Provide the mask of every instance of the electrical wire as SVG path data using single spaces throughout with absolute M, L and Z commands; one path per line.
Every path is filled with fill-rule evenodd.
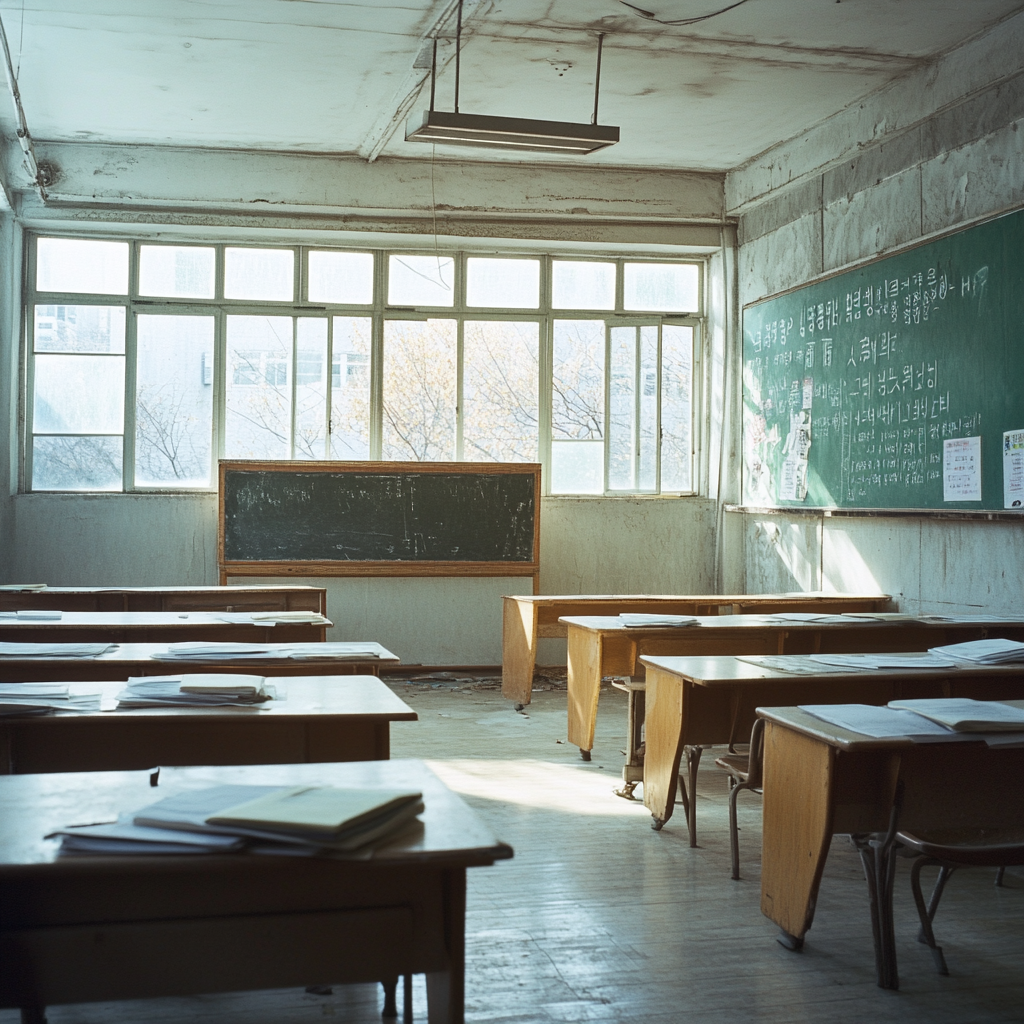
M 665 20 L 657 18 L 653 12 L 638 7 L 624 0 L 618 1 L 641 17 L 661 25 L 670 26 L 685 26 L 695 24 L 716 17 L 744 4 L 749 0 L 739 0 L 717 11 L 691 18 L 674 20 Z

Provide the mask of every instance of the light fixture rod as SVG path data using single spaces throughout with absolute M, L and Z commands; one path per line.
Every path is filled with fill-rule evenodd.
M 435 35 L 433 40 L 431 72 L 430 105 L 430 111 L 433 112 L 435 108 L 436 76 L 437 52 L 437 39 Z
M 457 21 L 456 51 L 455 60 L 456 67 L 455 72 L 455 87 L 454 112 L 459 113 L 460 64 L 461 46 L 462 12 L 463 14 L 463 0 L 459 0 L 458 4 Z
M 598 37 L 597 67 L 595 85 L 595 93 L 594 110 L 591 123 L 596 126 L 598 122 L 598 109 L 600 82 L 601 66 L 604 33 L 600 33 Z

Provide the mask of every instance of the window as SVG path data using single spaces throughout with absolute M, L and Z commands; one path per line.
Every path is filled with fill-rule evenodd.
M 210 489 L 217 459 L 540 461 L 548 493 L 571 495 L 686 493 L 695 490 L 692 435 L 694 382 L 699 378 L 701 265 L 691 261 L 597 256 L 349 251 L 315 247 L 42 237 L 28 245 L 25 480 L 31 490 L 92 491 Z

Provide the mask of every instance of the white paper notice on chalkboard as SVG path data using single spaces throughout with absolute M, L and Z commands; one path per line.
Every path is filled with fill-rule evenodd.
M 1003 474 L 1004 508 L 1024 509 L 1024 430 L 1014 430 L 1003 433 Z
M 982 497 L 981 462 L 981 436 L 945 440 L 943 454 L 943 501 L 980 501 Z

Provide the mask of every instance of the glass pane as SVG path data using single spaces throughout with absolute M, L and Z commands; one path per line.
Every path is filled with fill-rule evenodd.
M 639 459 L 637 488 L 643 491 L 656 491 L 658 486 L 657 474 L 658 432 L 658 329 L 654 326 L 640 327 L 640 374 L 638 383 L 639 393 Z
M 147 487 L 179 486 L 202 487 L 211 484 L 211 450 L 212 438 L 214 317 L 139 315 L 137 321 L 135 484 Z
M 335 317 L 333 322 L 331 444 L 332 458 L 344 460 L 369 459 L 370 433 L 370 380 L 371 322 L 370 317 Z
M 290 454 L 291 390 L 289 380 L 293 322 L 292 317 L 246 316 L 228 316 L 227 321 L 226 407 L 225 416 L 225 458 L 288 459 Z
M 224 294 L 226 298 L 274 301 L 292 301 L 294 296 L 294 254 L 292 250 L 276 249 L 230 248 L 225 248 L 225 277 Z
M 308 255 L 308 297 L 311 302 L 321 302 L 355 304 L 370 304 L 373 300 L 373 254 L 364 253 L 311 251 Z
M 692 491 L 691 467 L 692 431 L 691 405 L 692 395 L 693 343 L 693 328 L 685 326 L 664 325 L 662 338 L 661 491 Z
M 556 260 L 552 264 L 552 307 L 564 309 L 590 309 L 613 310 L 615 306 L 616 267 L 614 263 Z
M 698 266 L 693 264 L 647 263 L 625 263 L 624 268 L 624 308 L 630 310 L 644 310 L 674 312 L 699 312 L 698 284 L 699 280 Z
M 539 433 L 538 378 L 539 326 L 536 322 L 494 322 L 466 321 L 464 328 L 463 402 L 463 452 L 465 461 L 537 461 Z
M 468 258 L 467 263 L 467 305 L 496 307 L 510 309 L 517 308 L 536 309 L 539 304 L 540 265 L 538 260 L 524 259 Z
M 384 321 L 383 393 L 383 458 L 390 460 L 451 460 L 455 458 L 457 333 L 455 320 L 432 319 L 425 321 Z
M 452 306 L 454 302 L 453 278 L 454 274 L 454 260 L 449 257 L 402 255 L 391 255 L 389 259 L 389 273 L 388 304 L 402 306 Z
M 125 308 L 121 306 L 102 306 L 80 305 L 75 306 L 39 305 L 35 307 L 34 340 L 35 352 L 53 351 L 109 353 L 125 353 Z
M 129 246 L 127 242 L 55 238 L 40 238 L 37 242 L 37 275 L 36 286 L 38 290 L 106 294 L 127 294 L 128 286 Z
M 327 423 L 327 319 L 304 317 L 296 321 L 295 414 L 294 459 L 324 459 L 326 455 Z
M 121 491 L 122 485 L 123 437 L 92 437 L 44 437 L 33 438 L 32 489 L 37 490 L 88 490 Z
M 552 493 L 561 494 L 603 494 L 603 443 L 599 441 L 556 441 L 552 440 Z
M 618 327 L 611 330 L 610 362 L 609 366 L 608 489 L 613 490 L 631 490 L 635 489 L 636 432 L 636 371 L 638 327 Z
M 139 294 L 153 296 L 208 298 L 212 299 L 215 295 L 215 252 L 214 248 L 142 245 L 140 249 Z
M 123 429 L 125 359 L 119 356 L 81 355 L 37 355 L 35 359 L 33 433 L 75 433 L 120 434 Z

